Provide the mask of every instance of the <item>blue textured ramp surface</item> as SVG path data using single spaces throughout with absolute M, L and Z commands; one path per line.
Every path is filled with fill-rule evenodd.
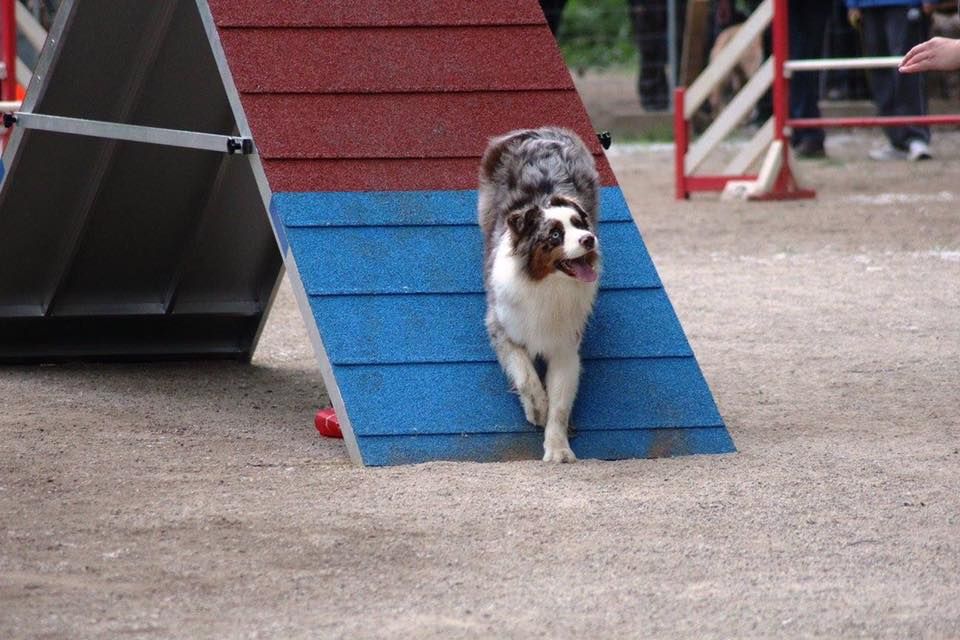
M 528 432 L 518 433 L 451 434 L 438 435 L 362 436 L 357 438 L 367 464 L 376 465 L 414 464 L 438 460 L 473 461 L 507 461 L 535 459 L 542 456 L 542 432 L 532 429 Z M 637 429 L 574 433 L 569 442 L 580 459 L 618 460 L 636 458 L 651 458 L 710 453 L 733 453 L 735 449 L 725 427 L 697 428 L 642 430 Z
M 482 282 L 482 235 L 476 223 L 476 191 L 425 191 L 421 192 L 275 193 L 271 202 L 271 217 L 281 220 L 365 465 L 386 465 L 443 459 L 488 461 L 539 458 L 542 454 L 542 432 L 526 423 L 518 401 L 489 344 L 484 327 L 485 298 Z M 600 236 L 604 258 L 600 295 L 582 344 L 583 372 L 572 421 L 578 432 L 571 444 L 579 457 L 610 459 L 729 452 L 735 449 L 618 186 L 602 188 Z

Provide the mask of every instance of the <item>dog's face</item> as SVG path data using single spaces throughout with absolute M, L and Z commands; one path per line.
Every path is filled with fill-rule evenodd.
M 534 206 L 522 211 L 513 211 L 507 218 L 515 254 L 525 257 L 528 275 L 537 282 L 555 273 L 589 284 L 597 280 L 597 266 L 599 258 L 599 243 L 586 213 L 573 199 L 557 196 L 552 199 L 549 206 L 545 208 Z

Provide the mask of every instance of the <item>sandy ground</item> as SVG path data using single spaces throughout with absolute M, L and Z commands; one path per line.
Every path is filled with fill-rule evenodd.
M 831 160 L 802 165 L 821 195 L 816 201 L 770 204 L 720 202 L 709 195 L 683 204 L 673 201 L 668 147 L 614 147 L 611 159 L 740 452 L 730 455 L 550 466 L 535 462 L 484 464 L 437 463 L 403 468 L 357 469 L 350 465 L 342 442 L 318 438 L 311 421 L 324 389 L 288 288 L 282 290 L 253 364 L 86 365 L 0 368 L 0 638 L 405 638 L 754 638 L 779 637 L 960 638 L 960 275 L 960 134 L 939 134 L 933 145 L 939 159 L 919 165 L 870 163 L 862 158 L 875 134 L 834 136 L 828 143 Z

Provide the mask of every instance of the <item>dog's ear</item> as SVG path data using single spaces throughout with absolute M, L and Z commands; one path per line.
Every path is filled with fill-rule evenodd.
M 501 136 L 491 139 L 485 151 L 481 161 L 481 178 L 489 180 L 499 165 L 502 157 L 507 150 L 511 147 L 526 139 L 535 135 L 535 131 L 527 129 L 522 130 L 516 130 Z
M 540 210 L 536 207 L 532 207 L 524 211 L 515 211 L 509 214 L 507 218 L 507 223 L 510 228 L 517 237 L 522 237 L 529 234 L 534 227 L 540 214 Z

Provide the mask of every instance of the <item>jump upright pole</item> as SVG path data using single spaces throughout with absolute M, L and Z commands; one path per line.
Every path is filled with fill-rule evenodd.
M 1 100 L 10 101 L 16 100 L 16 89 L 17 85 L 16 70 L 16 29 L 15 0 L 0 0 L 0 20 L 2 20 L 3 42 L 3 61 L 5 65 L 6 73 L 0 86 Z
M 789 56 L 789 45 L 788 0 L 774 0 L 774 7 L 772 25 L 772 41 L 774 64 L 773 94 L 774 128 L 773 139 L 776 146 L 779 142 L 780 166 L 770 191 L 750 196 L 750 200 L 785 200 L 811 198 L 815 197 L 815 190 L 800 188 L 791 170 L 790 159 L 790 141 L 787 135 L 787 127 L 789 116 L 789 79 L 786 72 L 785 66 Z

